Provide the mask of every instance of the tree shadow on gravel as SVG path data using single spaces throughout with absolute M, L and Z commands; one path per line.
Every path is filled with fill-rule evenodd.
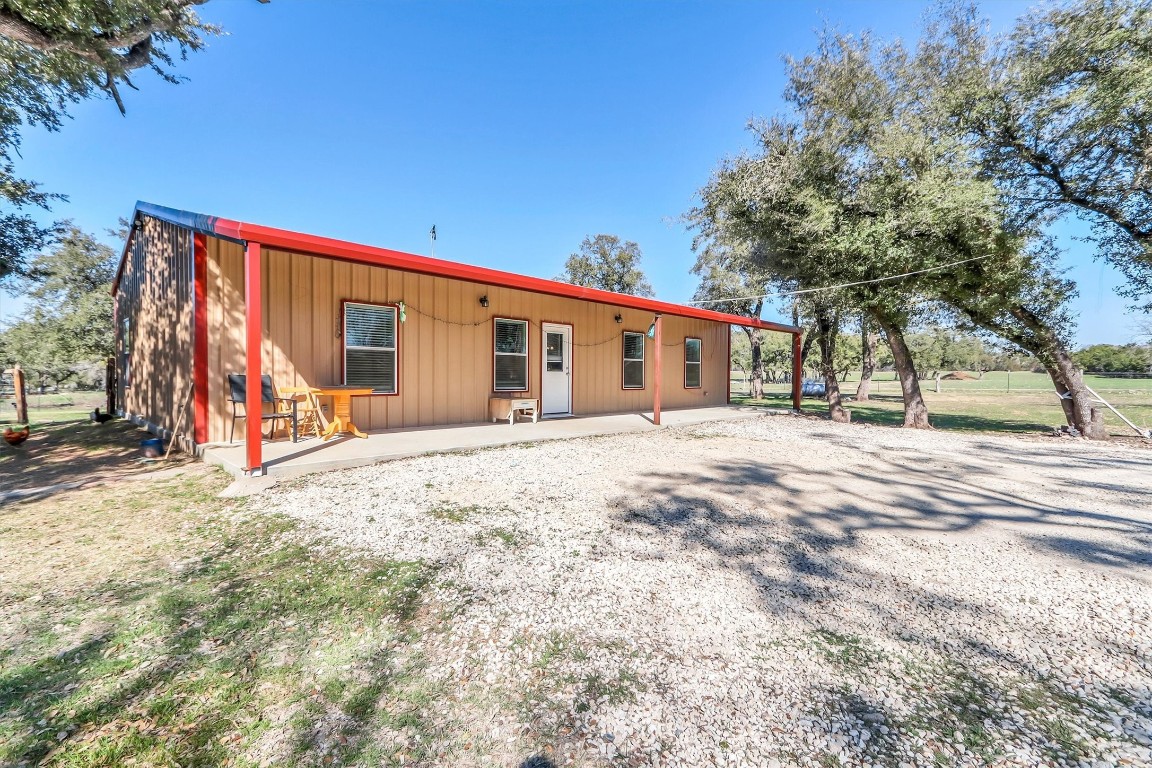
M 940 572 L 901 572 L 876 562 L 863 537 L 878 534 L 898 535 L 912 552 L 937 548 L 950 557 L 953 543 L 975 535 L 1026 546 L 1042 556 L 1051 555 L 1054 574 L 1069 563 L 1131 578 L 1149 579 L 1152 520 L 1101 511 L 1093 501 L 1099 488 L 1062 486 L 1058 505 L 1027 497 L 1028 490 L 996 465 L 950 455 L 908 465 L 906 452 L 893 456 L 866 454 L 864 459 L 817 472 L 797 461 L 768 463 L 748 459 L 700 465 L 688 472 L 664 471 L 638 475 L 614 502 L 614 524 L 623 548 L 634 539 L 660 542 L 661 547 L 710 554 L 705 566 L 738 572 L 757 588 L 763 611 L 820 632 L 851 639 L 881 633 L 901 647 L 922 648 L 968 662 L 927 674 L 923 686 L 925 701 L 911 731 L 931 734 L 941 728 L 959 742 L 947 742 L 939 759 L 954 758 L 947 743 L 960 743 L 972 754 L 996 759 L 995 735 L 985 724 L 992 713 L 987 703 L 1008 701 L 1008 683 L 980 672 L 986 667 L 1008 672 L 1008 678 L 1046 702 L 1009 736 L 1042 745 L 1045 755 L 1084 755 L 1086 747 L 1040 713 L 1065 711 L 1099 719 L 1101 706 L 1049 685 L 1049 659 L 985 636 L 988 627 L 1003 623 L 1028 638 L 1027 648 L 1041 647 L 1063 632 L 1054 610 L 1040 611 L 1032 624 L 1019 622 L 1015 605 L 984 602 L 952 589 Z M 832 692 L 825 704 L 836 710 L 838 722 L 865 723 L 888 717 L 879 703 L 865 701 L 851 689 Z M 1101 637 L 1096 640 L 1111 653 L 1132 656 L 1139 651 L 1125 638 Z M 894 731 L 856 756 L 889 754 L 903 737 Z M 1059 596 L 1050 595 L 1051 609 L 1059 608 Z M 1135 688 L 1122 695 L 1140 699 Z

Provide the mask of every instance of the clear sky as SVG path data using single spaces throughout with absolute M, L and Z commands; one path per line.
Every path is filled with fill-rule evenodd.
M 140 91 L 123 90 L 129 115 L 122 118 L 109 100 L 80 103 L 61 133 L 26 132 L 19 172 L 70 198 L 53 212 L 99 234 L 130 213 L 136 200 L 426 254 L 430 226 L 438 226 L 437 257 L 552 278 L 585 236 L 606 232 L 640 243 L 644 267 L 660 299 L 688 301 L 695 288 L 691 234 L 678 222 L 721 157 L 750 146 L 746 121 L 781 110 L 785 54 L 802 55 L 814 46 L 815 30 L 826 24 L 912 40 L 927 2 L 496 2 L 492 3 L 210 0 L 200 14 L 228 31 L 175 70 L 188 80 L 174 87 L 145 72 L 134 77 Z M 1113 269 L 1093 260 L 1091 246 L 1065 237 L 1066 261 L 1079 286 L 1080 343 L 1130 341 L 1133 323 L 1112 288 L 1119 278 Z M 995 30 L 1006 29 L 1028 4 L 1004 0 L 984 6 Z M 1 315 L 20 313 L 21 301 L 2 295 Z

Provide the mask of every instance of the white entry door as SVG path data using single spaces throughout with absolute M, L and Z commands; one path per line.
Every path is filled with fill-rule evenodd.
M 543 345 L 541 381 L 541 412 L 543 416 L 571 414 L 571 383 L 572 379 L 571 366 L 571 341 L 572 327 L 568 325 L 542 323 L 542 341 Z

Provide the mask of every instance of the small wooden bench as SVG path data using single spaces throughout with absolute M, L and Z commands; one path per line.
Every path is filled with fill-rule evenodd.
M 515 421 L 515 417 L 518 413 L 531 416 L 533 423 L 537 423 L 539 418 L 538 400 L 531 398 L 512 398 L 492 397 L 489 401 L 489 414 L 493 423 L 506 419 L 511 426 Z

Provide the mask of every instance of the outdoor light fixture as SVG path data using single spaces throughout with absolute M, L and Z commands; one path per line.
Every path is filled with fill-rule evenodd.
M 618 324 L 622 324 L 623 320 L 622 315 L 618 313 L 617 313 L 614 318 L 615 322 Z
M 489 305 L 489 301 L 487 295 L 483 295 L 479 298 L 479 302 L 482 307 L 487 308 Z

